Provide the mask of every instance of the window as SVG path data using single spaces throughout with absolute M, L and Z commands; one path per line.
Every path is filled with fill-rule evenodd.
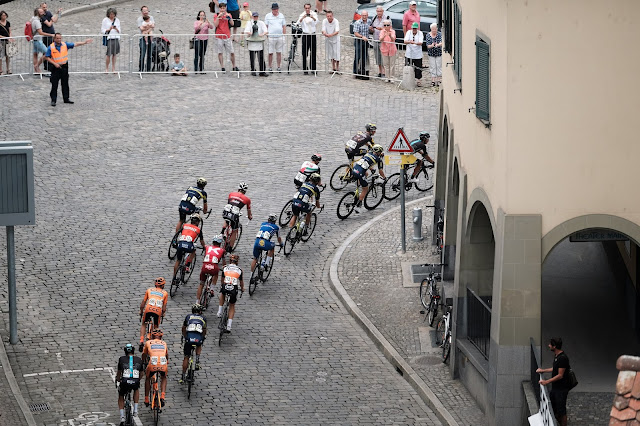
M 454 68 L 458 84 L 461 84 L 461 77 L 462 59 L 461 50 L 462 46 L 461 27 L 462 20 L 461 15 L 461 11 L 459 7 L 457 0 L 454 4 L 454 38 L 455 36 L 454 45 Z
M 442 22 L 444 42 L 444 50 L 447 52 L 452 53 L 452 37 L 451 37 L 453 33 L 452 28 L 452 14 L 453 0 L 443 0 Z
M 476 37 L 476 105 L 475 112 L 477 117 L 488 124 L 490 121 L 490 44 L 486 41 L 479 37 Z

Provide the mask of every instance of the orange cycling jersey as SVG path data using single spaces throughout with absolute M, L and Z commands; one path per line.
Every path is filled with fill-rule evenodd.
M 191 224 L 184 224 L 181 234 L 178 239 L 178 241 L 195 242 L 201 232 L 200 228 L 198 226 Z
M 157 339 L 153 339 L 146 342 L 143 352 L 143 355 L 147 355 L 149 359 L 147 367 L 147 372 L 152 372 L 161 371 L 166 373 L 168 370 L 168 353 L 167 344 L 163 340 Z
M 149 312 L 154 313 L 158 315 L 162 315 L 163 309 L 167 302 L 168 298 L 168 293 L 163 289 L 152 287 L 147 289 L 144 299 L 145 306 L 144 309 L 144 314 Z
M 223 283 L 225 287 L 229 290 L 233 289 L 232 285 L 236 287 L 240 285 L 240 281 L 242 280 L 242 270 L 238 266 L 234 264 L 230 264 L 225 267 L 223 271 L 224 278 Z

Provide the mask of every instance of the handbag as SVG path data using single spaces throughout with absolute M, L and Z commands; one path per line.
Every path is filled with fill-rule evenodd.
M 573 389 L 574 388 L 578 385 L 578 381 L 574 372 L 571 368 L 570 368 L 567 374 L 568 374 L 568 378 L 569 390 Z
M 9 42 L 5 44 L 5 52 L 6 56 L 11 57 L 12 57 L 18 54 L 18 48 L 16 44 L 17 43 Z

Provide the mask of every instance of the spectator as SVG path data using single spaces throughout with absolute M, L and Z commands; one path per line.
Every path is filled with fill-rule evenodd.
M 282 52 L 284 52 L 286 28 L 286 21 L 284 15 L 280 13 L 278 3 L 273 3 L 271 7 L 272 11 L 266 15 L 265 20 L 269 34 L 268 37 L 268 57 L 269 71 L 272 72 L 273 54 L 276 53 L 277 71 L 281 71 Z
M 194 72 L 197 73 L 203 71 L 204 67 L 205 58 L 208 42 L 209 29 L 215 29 L 214 25 L 207 19 L 205 11 L 201 10 L 198 15 L 197 19 L 194 23 L 195 38 L 194 41 Z
M 61 15 L 62 9 L 63 8 L 59 8 L 56 14 L 54 15 L 48 10 L 46 2 L 42 2 L 40 6 L 44 11 L 44 15 L 41 17 L 42 29 L 44 33 L 49 34 L 43 38 L 43 44 L 48 47 L 53 41 L 53 37 L 55 33 L 54 25 L 52 24 L 56 23 Z M 45 62 L 45 69 L 48 65 L 48 62 Z
M 230 56 L 233 71 L 237 71 L 239 70 L 236 66 L 235 59 L 235 55 L 232 43 L 230 28 L 233 23 L 233 19 L 231 14 L 227 12 L 227 4 L 226 0 L 219 0 L 219 5 L 220 11 L 214 18 L 214 23 L 216 27 L 216 40 L 218 53 L 218 57 L 222 71 L 225 72 L 224 61 L 224 52 L 226 51 Z
M 315 12 L 318 13 L 328 13 L 328 9 L 327 7 L 326 0 L 316 0 L 316 7 Z
M 367 69 L 368 61 L 368 46 L 369 28 L 370 28 L 367 11 L 363 11 L 361 14 L 361 19 L 354 23 L 353 28 L 355 40 L 354 39 L 355 54 L 353 68 L 353 72 L 358 79 L 368 79 L 368 73 Z
M 252 20 L 252 13 L 249 8 L 249 3 L 245 2 L 242 7 L 242 11 L 240 13 L 241 28 L 244 30 L 244 29 L 248 23 L 248 22 Z M 240 44 L 244 47 L 244 39 L 242 39 Z
M 394 72 L 395 56 L 397 52 L 397 47 L 395 43 L 396 39 L 396 35 L 395 31 L 391 26 L 391 20 L 385 19 L 383 22 L 383 27 L 379 37 L 381 53 L 383 58 L 383 63 L 386 70 L 386 75 L 389 80 L 393 75 Z
M 174 63 L 172 66 L 172 75 L 175 76 L 187 76 L 187 69 L 184 64 L 181 60 L 180 58 L 180 54 L 176 53 L 175 55 L 174 53 Z
M 312 12 L 310 3 L 306 3 L 304 6 L 304 12 L 299 17 L 296 23 L 302 26 L 302 54 L 304 75 L 308 74 L 307 70 L 316 71 L 316 27 L 318 19 L 316 12 Z M 307 59 L 309 59 L 309 68 L 307 66 Z
M 442 62 L 442 34 L 438 30 L 436 22 L 430 25 L 430 32 L 426 34 L 425 41 L 429 62 L 429 68 L 431 76 L 431 85 L 435 86 L 440 84 L 442 72 L 441 68 Z
M 322 23 L 322 34 L 326 37 L 326 41 L 325 45 L 326 49 L 326 57 L 332 61 L 332 70 L 337 73 L 339 73 L 340 50 L 340 44 L 339 31 L 340 33 L 339 21 L 333 17 L 333 12 L 329 10 L 326 13 L 326 17 Z
M 376 63 L 379 70 L 378 77 L 384 77 L 385 73 L 383 64 L 383 60 L 380 48 L 379 36 L 381 31 L 383 28 L 383 15 L 384 9 L 380 6 L 376 6 L 376 15 L 373 19 L 371 23 L 370 32 L 373 31 L 373 45 Z
M 10 58 L 7 53 L 7 48 L 6 50 L 7 43 L 12 42 L 11 38 L 11 32 L 10 23 L 7 19 L 8 15 L 3 9 L 0 13 L 0 75 L 3 73 L 2 68 L 2 58 L 4 57 L 6 61 L 6 74 L 12 74 L 10 66 Z
M 405 55 L 406 59 L 406 64 L 414 66 L 414 73 L 416 80 L 416 85 L 420 87 L 421 85 L 420 79 L 422 78 L 422 46 L 424 39 L 423 34 L 419 29 L 419 23 L 414 22 L 410 31 L 405 34 L 404 42 L 407 46 Z
M 415 0 L 410 2 L 409 10 L 405 11 L 403 17 L 403 21 L 402 25 L 403 29 L 403 34 L 405 34 L 413 28 L 412 25 L 414 23 L 420 23 L 420 16 L 417 10 L 417 5 Z
M 250 53 L 250 62 L 252 75 L 256 77 L 256 59 L 259 63 L 258 67 L 260 71 L 259 75 L 263 77 L 267 76 L 264 58 L 264 39 L 268 34 L 268 30 L 266 24 L 258 19 L 259 15 L 257 11 L 252 13 L 253 20 L 249 22 L 243 32 L 248 36 L 247 41 L 248 49 Z
M 42 40 L 47 35 L 42 30 L 41 18 L 44 16 L 44 12 L 42 8 L 36 8 L 34 11 L 34 15 L 31 20 L 31 25 L 33 37 L 33 57 L 34 73 L 41 74 L 40 66 L 44 60 L 44 55 L 47 49 Z M 38 58 L 39 54 L 43 55 Z
M 73 104 L 69 97 L 69 88 L 68 81 L 69 77 L 68 70 L 68 51 L 76 47 L 91 43 L 93 39 L 86 39 L 85 41 L 73 43 L 67 42 L 62 43 L 62 37 L 60 33 L 54 34 L 54 42 L 48 48 L 45 55 L 46 59 L 51 65 L 51 76 L 50 81 L 52 86 L 50 94 L 51 100 L 51 106 L 56 107 L 58 82 L 62 81 L 62 91 L 64 103 Z
M 554 360 L 551 368 L 544 369 L 539 368 L 535 371 L 540 374 L 545 373 L 552 373 L 552 377 L 547 380 L 540 380 L 538 384 L 545 386 L 551 382 L 553 385 L 549 397 L 551 401 L 553 411 L 555 416 L 558 421 L 559 426 L 567 426 L 567 417 L 566 404 L 568 393 L 570 389 L 570 384 L 568 378 L 568 372 L 570 369 L 569 357 L 562 351 L 562 338 L 553 338 L 549 340 L 548 349 L 554 353 Z
M 115 8 L 107 8 L 106 17 L 102 20 L 101 33 L 106 35 L 107 39 L 106 38 L 107 46 L 106 53 L 105 72 L 108 74 L 109 70 L 110 58 L 111 60 L 112 72 L 115 73 L 116 63 L 116 57 L 120 52 L 120 40 L 121 28 L 119 19 L 117 17 L 117 12 Z
M 151 37 L 142 37 L 141 35 L 139 43 L 140 50 L 139 63 L 139 71 L 141 72 L 146 70 L 148 73 L 151 69 Z M 137 19 L 137 26 L 140 30 L 141 34 L 149 34 L 155 26 L 155 22 L 152 16 L 149 13 L 148 6 L 141 6 L 141 15 Z
M 241 24 L 239 17 L 240 13 L 240 9 L 238 0 L 226 0 L 227 6 L 227 12 L 231 14 L 233 20 L 231 26 L 233 29 L 233 33 L 234 37 L 232 37 L 233 43 L 238 41 L 235 36 L 237 31 Z
M 210 12 L 215 15 L 217 13 L 216 11 L 216 7 L 219 7 L 218 2 L 219 4 L 218 0 L 211 0 L 209 4 Z

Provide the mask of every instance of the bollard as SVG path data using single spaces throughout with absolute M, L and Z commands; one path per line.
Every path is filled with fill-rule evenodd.
M 422 232 L 422 209 L 417 207 L 413 211 L 413 231 L 414 229 L 413 241 L 423 241 Z

